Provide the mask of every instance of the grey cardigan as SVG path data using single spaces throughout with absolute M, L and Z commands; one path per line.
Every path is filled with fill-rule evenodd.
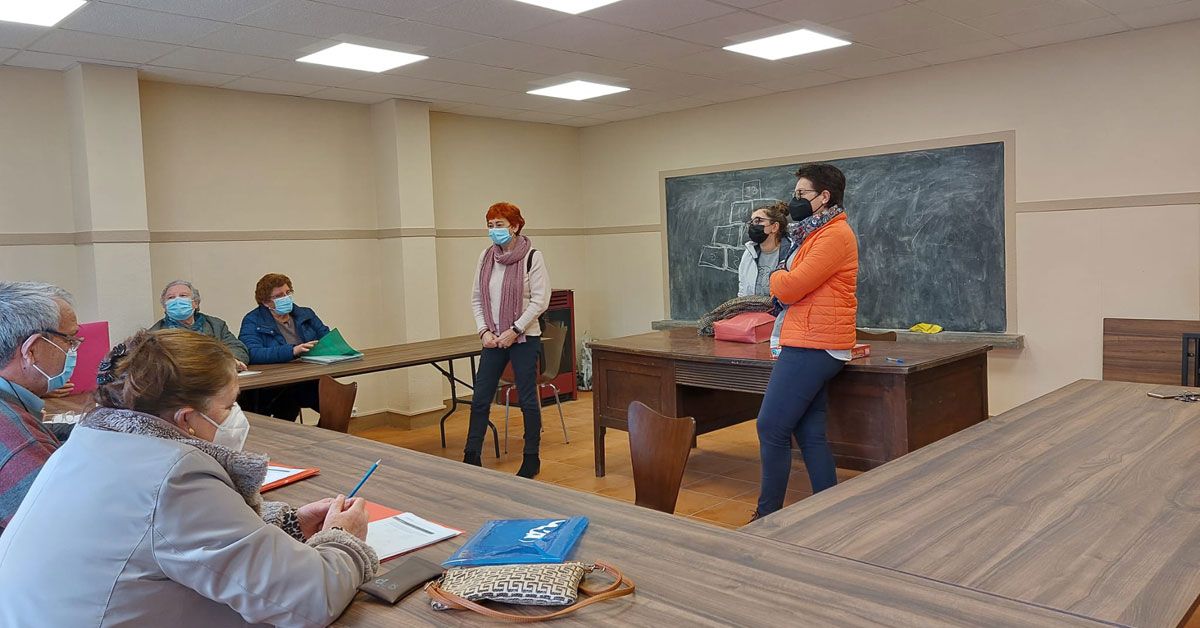
M 265 473 L 266 456 L 237 452 L 188 437 L 161 420 L 138 413 L 103 409 L 91 413 L 42 469 L 0 542 L 0 626 L 85 626 L 150 625 L 176 628 L 265 624 L 281 626 L 326 626 L 338 617 L 364 581 L 375 574 L 379 563 L 370 546 L 340 529 L 320 532 L 304 543 L 263 519 L 271 503 L 263 504 L 256 491 Z M 99 427 L 93 415 L 110 413 Z

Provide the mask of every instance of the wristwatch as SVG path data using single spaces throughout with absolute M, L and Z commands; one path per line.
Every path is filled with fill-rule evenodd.
M 523 334 L 525 332 L 519 328 L 515 325 L 513 325 L 511 329 L 515 333 L 519 336 Z

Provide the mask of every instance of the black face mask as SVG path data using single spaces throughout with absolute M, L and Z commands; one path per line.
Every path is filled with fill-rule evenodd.
M 798 222 L 812 216 L 813 210 L 811 202 L 806 199 L 793 197 L 788 204 L 789 213 L 792 220 Z
M 748 235 L 750 240 L 757 244 L 761 244 L 766 240 L 768 236 L 765 231 L 765 225 L 753 224 L 748 225 Z

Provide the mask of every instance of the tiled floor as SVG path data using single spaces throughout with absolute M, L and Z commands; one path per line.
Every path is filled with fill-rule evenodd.
M 747 523 L 756 503 L 759 485 L 758 445 L 753 421 L 699 436 L 688 464 L 675 514 L 734 529 Z M 571 443 L 565 445 L 556 409 L 552 405 L 543 408 L 542 465 L 537 480 L 629 502 L 635 498 L 627 433 L 610 429 L 606 436 L 607 472 L 604 478 L 594 477 L 592 402 L 590 393 L 583 393 L 578 401 L 562 404 Z M 359 436 L 460 461 L 467 427 L 468 410 L 463 408 L 447 422 L 447 448 L 442 449 L 437 425 L 409 430 L 386 427 L 353 430 Z M 485 467 L 515 473 L 521 462 L 523 425 L 519 410 L 514 409 L 509 427 L 508 452 L 496 460 L 489 436 L 483 459 Z M 785 503 L 789 505 L 811 494 L 808 478 L 797 456 Z M 500 430 L 503 450 L 503 407 L 493 407 L 492 418 Z M 858 472 L 838 469 L 839 480 L 853 478 Z

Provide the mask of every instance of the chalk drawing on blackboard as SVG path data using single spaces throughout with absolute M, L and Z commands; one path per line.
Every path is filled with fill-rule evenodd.
M 741 251 L 747 239 L 747 225 L 756 209 L 775 203 L 777 199 L 762 197 L 761 178 L 739 183 L 741 199 L 732 201 L 730 206 L 728 223 L 714 225 L 710 242 L 701 246 L 698 266 L 712 268 L 732 273 L 737 273 L 741 257 Z

